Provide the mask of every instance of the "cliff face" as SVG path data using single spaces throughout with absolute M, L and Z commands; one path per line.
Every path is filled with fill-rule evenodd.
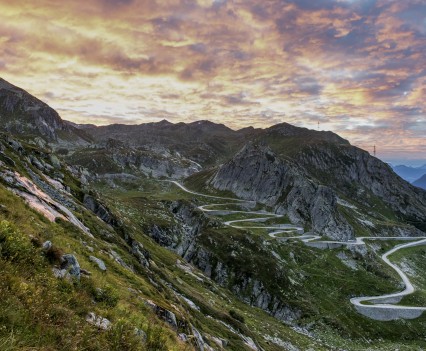
M 231 160 L 219 168 L 210 181 L 210 185 L 219 190 L 230 190 L 239 197 L 256 201 L 272 207 L 277 213 L 286 214 L 293 223 L 311 226 L 313 231 L 339 240 L 347 240 L 353 238 L 354 234 L 353 229 L 339 212 L 337 206 L 337 198 L 335 192 L 329 187 L 321 184 L 309 176 L 302 167 L 298 166 L 295 162 L 279 158 L 269 147 L 249 143 Z
M 413 186 L 395 174 L 388 165 L 376 158 L 371 156 L 365 151 L 349 145 L 341 145 L 326 144 L 319 146 L 312 146 L 307 148 L 297 156 L 296 161 L 322 182 L 329 184 L 332 188 L 350 198 L 375 210 L 374 197 L 380 199 L 394 214 L 396 218 L 410 222 L 422 230 L 426 229 L 426 191 Z
M 292 223 L 304 225 L 317 234 L 340 240 L 348 240 L 354 237 L 354 225 L 364 226 L 363 235 L 370 233 L 377 235 L 394 235 L 391 229 L 384 230 L 380 225 L 388 220 L 404 225 L 404 235 L 422 235 L 414 226 L 424 231 L 426 227 L 426 192 L 411 185 L 396 175 L 389 166 L 366 152 L 346 143 L 321 141 L 306 145 L 298 145 L 290 154 L 273 144 L 268 140 L 258 143 L 250 142 L 228 162 L 220 166 L 207 183 L 214 189 L 230 191 L 239 197 L 256 201 L 271 207 L 278 213 L 287 215 Z M 367 225 L 370 216 L 382 222 L 379 226 Z

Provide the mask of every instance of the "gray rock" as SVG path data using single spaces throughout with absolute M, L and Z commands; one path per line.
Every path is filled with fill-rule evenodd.
M 186 342 L 188 341 L 188 337 L 187 335 L 183 333 L 179 333 L 178 336 L 179 340 L 184 341 L 182 342 Z
M 95 326 L 100 329 L 105 330 L 107 330 L 111 328 L 111 322 L 107 319 L 97 315 L 93 312 L 91 312 L 87 315 L 86 320 L 87 322 Z
M 73 278 L 77 279 L 78 281 L 80 278 L 80 266 L 75 256 L 71 254 L 66 254 L 62 256 L 61 261 L 62 261 L 61 266 L 61 271 L 64 270 Z
M 220 338 L 212 336 L 209 338 L 217 345 L 222 349 L 226 347 L 228 343 L 229 342 L 225 339 Z
M 22 152 L 24 150 L 22 144 L 16 140 L 10 137 L 8 137 L 7 140 L 8 144 L 16 151 L 18 152 Z
M 45 168 L 42 162 L 35 157 L 36 156 L 31 156 L 30 159 L 31 164 L 33 165 L 40 170 L 43 171 L 45 170 Z
M 104 261 L 100 259 L 95 257 L 96 256 L 90 256 L 89 259 L 90 261 L 95 263 L 101 271 L 107 271 L 106 265 L 105 265 Z
M 55 278 L 61 279 L 63 278 L 70 277 L 69 273 L 64 269 L 52 268 L 52 271 Z
M 194 336 L 195 340 L 197 346 L 200 351 L 204 351 L 205 349 L 205 343 L 201 334 L 195 327 L 191 325 L 191 329 Z
M 42 244 L 42 248 L 44 251 L 48 251 L 52 246 L 52 242 L 50 241 L 46 241 Z
M 173 329 L 177 330 L 178 327 L 176 317 L 174 313 L 166 309 L 159 306 L 152 301 L 150 300 L 145 300 L 146 305 L 152 309 L 156 314 L 159 317 L 169 324 Z
M 238 298 L 246 303 L 263 309 L 268 313 L 280 320 L 286 322 L 292 322 L 300 318 L 301 312 L 281 302 L 279 298 L 271 294 L 259 279 L 253 279 L 248 275 L 241 275 L 238 267 L 228 266 L 216 258 L 208 251 L 204 248 L 198 245 L 197 238 L 203 227 L 215 226 L 215 220 L 210 219 L 207 215 L 187 203 L 178 201 L 172 203 L 170 207 L 171 211 L 175 214 L 176 224 L 168 228 L 161 228 L 157 226 L 151 227 L 150 235 L 163 246 L 165 246 L 175 251 L 187 261 L 193 264 L 202 271 L 205 275 L 221 285 L 229 288 L 235 293 Z M 238 280 L 238 284 L 231 286 L 229 284 Z M 194 278 L 200 279 L 194 274 Z M 178 237 L 176 241 L 172 238 Z M 237 275 L 239 279 L 235 279 Z M 181 267 L 184 265 L 177 265 Z
M 96 198 L 88 194 L 84 194 L 83 202 L 84 206 L 106 223 L 114 226 L 118 223 L 117 222 L 106 207 L 97 201 Z
M 333 145 L 325 144 L 320 147 L 311 146 L 301 153 L 297 159 L 300 164 L 311 169 L 314 173 L 327 174 L 329 185 L 345 194 L 348 198 L 352 198 L 370 207 L 375 205 L 370 200 L 371 194 L 383 200 L 399 217 L 404 216 L 412 222 L 426 222 L 426 192 L 415 187 L 402 179 L 394 173 L 389 165 L 372 156 L 367 152 L 355 147 L 341 147 L 337 148 Z
M 148 256 L 146 251 L 141 243 L 135 240 L 133 240 L 131 244 L 131 251 L 133 255 L 137 258 L 142 266 L 147 268 L 148 267 L 150 266 L 149 261 L 147 257 Z
M 132 272 L 134 272 L 133 268 L 126 264 L 119 254 L 113 250 L 111 248 L 110 253 L 110 254 L 114 260 L 118 263 L 123 267 L 127 269 Z

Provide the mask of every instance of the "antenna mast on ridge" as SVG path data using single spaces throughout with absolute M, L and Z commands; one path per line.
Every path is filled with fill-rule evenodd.
M 373 153 L 376 158 L 376 145 L 374 145 L 373 149 Z

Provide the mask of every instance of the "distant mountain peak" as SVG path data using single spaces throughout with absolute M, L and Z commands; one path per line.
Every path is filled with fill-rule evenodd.
M 319 131 L 302 127 L 295 126 L 285 122 L 278 124 L 274 125 L 266 129 L 267 134 L 278 134 L 282 136 L 291 137 L 305 137 L 310 138 L 310 141 L 315 140 L 320 141 L 318 140 L 349 145 L 349 142 L 335 133 L 330 131 Z
M 162 121 L 157 122 L 158 125 L 172 125 L 173 123 L 165 119 L 160 120 Z

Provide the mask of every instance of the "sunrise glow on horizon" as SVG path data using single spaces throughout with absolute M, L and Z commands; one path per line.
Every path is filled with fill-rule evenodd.
M 166 119 L 173 123 L 207 120 L 237 129 L 251 126 L 264 128 L 282 122 L 315 129 L 330 130 L 346 138 L 353 144 L 372 152 L 373 145 L 377 145 L 378 155 L 386 159 L 423 159 L 426 152 L 425 94 L 426 90 L 426 4 L 422 1 L 352 0 L 265 0 L 163 0 L 27 1 L 0 1 L 0 77 L 28 91 L 57 110 L 62 118 L 78 123 L 108 124 L 115 123 L 136 124 Z

